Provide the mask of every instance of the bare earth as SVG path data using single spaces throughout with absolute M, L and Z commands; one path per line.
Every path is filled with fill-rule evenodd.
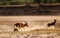
M 59 32 L 58 33 L 50 33 L 51 32 L 43 33 L 43 30 L 42 33 L 40 33 L 41 31 L 40 29 L 57 29 L 58 28 L 60 30 L 59 28 L 60 28 L 59 24 L 60 25 L 60 16 L 0 16 L 0 38 L 60 38 L 60 35 Z M 15 32 L 13 30 L 14 29 L 14 25 L 15 23 L 19 22 L 19 23 L 21 22 L 24 23 L 25 20 L 28 23 L 29 27 L 19 28 L 20 29 L 19 32 Z M 53 19 L 56 19 L 57 20 L 57 23 L 56 23 L 56 28 L 55 28 L 55 26 L 47 27 L 47 23 L 53 22 L 54 20 Z M 36 30 L 36 29 L 39 29 L 39 30 Z M 36 31 L 34 31 L 35 29 Z M 30 32 L 28 33 L 28 31 Z M 32 30 L 33 30 L 33 31 Z M 39 31 L 40 30 L 40 31 Z M 36 32 L 37 31 L 37 32 Z M 26 32 L 26 33 L 25 33 Z

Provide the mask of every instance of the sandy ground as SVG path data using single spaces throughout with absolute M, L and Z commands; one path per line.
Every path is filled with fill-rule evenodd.
M 11 31 L 12 31 L 13 27 L 14 29 L 14 24 L 16 23 L 20 23 L 20 22 L 24 23 L 26 21 L 28 23 L 29 27 L 21 28 L 22 29 L 24 30 L 22 31 L 27 31 L 35 29 L 46 29 L 47 27 L 47 23 L 53 22 L 55 18 L 56 19 L 58 23 L 60 20 L 60 16 L 0 16 L 0 29 L 6 30 Z M 53 26 L 49 28 L 54 28 L 54 26 Z M 3 26 L 3 27 L 2 28 L 2 26 Z M 4 28 L 5 27 L 7 28 Z M 11 28 L 12 28 L 12 29 L 11 30 Z M 1 30 L 1 31 L 2 31 L 3 30 Z
M 12 31 L 13 33 L 14 25 L 15 23 L 19 22 L 19 23 L 21 22 L 24 23 L 25 20 L 28 23 L 29 27 L 20 28 L 20 30 L 19 30 L 21 32 L 21 31 L 31 31 L 31 30 L 35 30 L 35 29 L 52 29 L 55 28 L 55 26 L 52 26 L 48 28 L 47 26 L 47 23 L 50 23 L 54 21 L 53 19 L 56 19 L 58 24 L 60 22 L 60 16 L 0 16 L 0 32 L 9 32 L 9 31 Z M 38 34 L 37 32 L 36 35 L 35 34 L 31 34 L 31 33 L 30 34 L 25 34 L 23 33 L 23 34 L 17 34 L 17 33 L 15 34 L 14 32 L 13 34 L 9 34 L 9 33 L 2 33 L 0 34 L 0 38 L 60 38 L 60 35 L 58 33 L 53 33 L 53 35 L 51 35 L 51 33 L 50 34 L 41 34 L 41 33 Z M 56 34 L 56 37 L 55 37 L 55 34 Z M 5 34 L 6 36 L 4 36 Z M 47 37 L 49 35 L 49 37 Z M 38 35 L 36 36 L 36 35 Z M 35 35 L 35 36 L 34 35 Z M 51 35 L 51 36 L 50 35 Z M 54 35 L 54 36 L 53 36 Z

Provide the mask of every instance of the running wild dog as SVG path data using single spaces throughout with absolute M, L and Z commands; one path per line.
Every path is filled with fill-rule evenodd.
M 25 24 L 21 23 L 17 23 L 13 25 L 16 27 L 20 28 L 28 27 L 28 23 L 26 21 Z M 18 31 L 18 29 L 16 28 L 15 27 L 14 31 Z
M 54 19 L 54 22 L 46 24 L 49 26 L 47 27 L 54 26 L 55 26 L 56 22 L 56 19 Z

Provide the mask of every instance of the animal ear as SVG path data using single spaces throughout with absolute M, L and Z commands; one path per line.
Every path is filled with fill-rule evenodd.
M 54 18 L 54 20 L 55 20 L 55 19 Z

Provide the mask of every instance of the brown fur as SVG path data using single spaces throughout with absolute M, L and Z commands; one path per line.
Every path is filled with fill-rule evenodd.
M 55 26 L 56 22 L 55 18 L 54 21 L 54 22 L 46 24 L 49 26 L 47 27 L 54 26 Z
M 17 23 L 13 25 L 19 28 L 28 27 L 28 24 L 26 22 L 25 24 L 21 23 Z

